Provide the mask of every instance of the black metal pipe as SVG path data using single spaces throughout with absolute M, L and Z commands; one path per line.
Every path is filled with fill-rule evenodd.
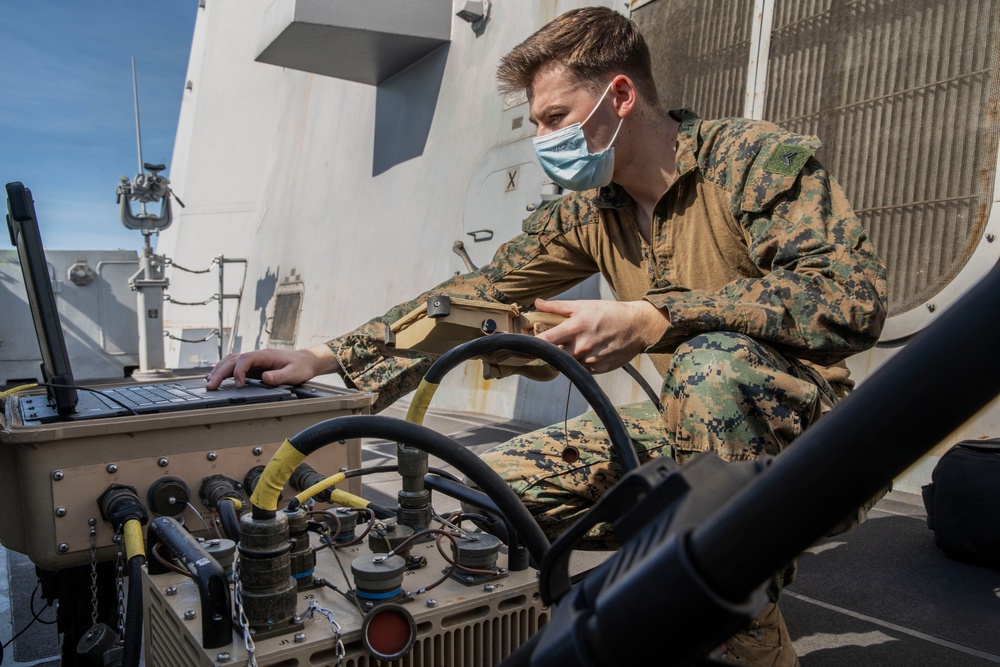
M 639 467 L 638 455 L 619 414 L 591 375 L 577 360 L 557 346 L 524 334 L 495 334 L 472 340 L 450 350 L 435 361 L 424 376 L 424 380 L 437 385 L 449 371 L 461 363 L 470 359 L 501 351 L 509 351 L 533 357 L 546 362 L 564 375 L 580 392 L 604 425 L 612 445 L 612 449 L 625 473 Z
M 802 552 L 1000 393 L 1000 345 L 996 344 L 1000 326 L 1000 269 L 994 270 L 827 415 L 799 437 L 789 449 L 777 456 L 771 467 L 691 534 L 691 558 L 715 592 L 729 600 L 743 600 L 781 567 Z

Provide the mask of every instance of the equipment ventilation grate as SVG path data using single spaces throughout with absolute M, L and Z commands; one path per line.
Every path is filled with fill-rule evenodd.
M 270 336 L 270 341 L 290 344 L 294 344 L 296 336 L 301 309 L 302 295 L 301 291 L 289 291 L 291 292 L 278 293 L 275 298 L 275 304 L 273 320 Z
M 200 657 L 200 647 L 193 644 L 176 617 L 157 595 L 156 589 L 150 584 L 145 593 L 144 599 L 145 603 L 144 615 L 146 619 L 145 664 L 149 667 L 193 667 L 204 663 Z
M 663 107 L 669 109 L 690 108 L 705 118 L 713 118 L 743 115 L 754 5 L 751 0 L 662 0 L 639 7 L 631 16 L 649 44 L 653 63 L 653 72 Z
M 401 659 L 390 661 L 379 661 L 366 654 L 352 656 L 353 651 L 348 647 L 348 656 L 344 661 L 344 667 L 495 667 L 543 626 L 548 621 L 548 614 L 529 607 L 491 618 L 447 629 L 438 629 L 434 632 L 418 638 L 410 652 Z
M 816 155 L 842 185 L 888 269 L 890 316 L 921 306 L 955 278 L 981 240 L 990 212 L 996 171 L 998 112 L 997 0 L 776 0 L 770 47 L 765 118 L 795 132 L 818 135 L 825 146 Z

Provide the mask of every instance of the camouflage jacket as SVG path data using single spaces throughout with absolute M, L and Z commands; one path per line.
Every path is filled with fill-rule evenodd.
M 411 351 L 391 349 L 384 344 L 385 328 L 433 294 L 515 303 L 527 309 L 536 297 L 553 297 L 600 271 L 622 301 L 645 299 L 668 312 L 670 323 L 662 339 L 648 349 L 661 373 L 675 344 L 699 333 L 716 330 L 737 331 L 769 343 L 786 354 L 816 366 L 835 385 L 848 379 L 841 360 L 876 343 L 887 312 L 885 270 L 841 189 L 813 156 L 820 144 L 816 138 L 791 134 L 769 123 L 744 119 L 703 120 L 687 111 L 674 113 L 681 122 L 676 147 L 677 180 L 662 196 L 653 211 L 650 244 L 640 237 L 631 197 L 619 186 L 568 194 L 536 211 L 523 222 L 523 233 L 501 247 L 490 264 L 472 273 L 455 277 L 328 344 L 340 361 L 345 379 L 359 388 L 379 392 L 377 411 L 413 389 L 432 361 Z

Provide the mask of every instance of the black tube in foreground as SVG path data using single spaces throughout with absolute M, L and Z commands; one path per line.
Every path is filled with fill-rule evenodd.
M 329 443 L 340 440 L 365 437 L 392 440 L 421 450 L 438 457 L 464 474 L 495 502 L 498 508 L 514 526 L 532 557 L 539 563 L 550 545 L 546 537 L 534 519 L 511 488 L 483 461 L 453 440 L 424 426 L 398 419 L 376 415 L 355 415 L 334 418 L 311 426 L 291 438 L 288 442 L 299 452 L 308 455 Z
M 789 449 L 777 456 L 771 467 L 691 534 L 691 558 L 717 593 L 730 600 L 739 601 L 815 541 L 1000 393 L 1000 345 L 996 345 L 1000 322 L 1000 268 L 995 269 L 827 415 L 799 437 Z
M 142 567 L 146 559 L 142 554 L 132 556 L 128 561 L 128 599 L 126 611 L 124 630 L 124 643 L 122 655 L 122 667 L 138 667 L 140 662 L 143 631 L 143 604 Z
M 548 363 L 562 373 L 575 386 L 603 423 L 623 473 L 639 468 L 638 456 L 619 414 L 591 375 L 577 360 L 557 346 L 525 334 L 495 334 L 472 340 L 450 350 L 435 361 L 424 376 L 424 380 L 430 383 L 438 384 L 448 372 L 461 363 L 470 359 L 502 351 L 509 351 L 537 358 Z

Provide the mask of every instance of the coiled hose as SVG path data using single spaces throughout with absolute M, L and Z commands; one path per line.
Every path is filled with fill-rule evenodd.
M 328 444 L 339 440 L 365 437 L 387 439 L 402 443 L 438 457 L 464 474 L 495 502 L 500 511 L 508 518 L 536 562 L 540 562 L 549 547 L 548 540 L 534 519 L 511 488 L 484 462 L 453 440 L 419 424 L 377 415 L 354 415 L 334 418 L 314 425 L 285 441 L 265 468 L 251 498 L 253 516 L 257 519 L 268 519 L 276 513 L 279 494 L 296 467 L 311 453 Z
M 557 346 L 534 337 L 521 334 L 495 334 L 470 341 L 448 351 L 433 363 L 416 391 L 407 415 L 407 421 L 420 424 L 439 383 L 447 373 L 461 363 L 474 358 L 502 351 L 514 352 L 533 357 L 548 363 L 565 376 L 575 386 L 597 415 L 605 427 L 612 446 L 612 451 L 622 469 L 626 473 L 639 467 L 638 456 L 620 416 L 593 377 L 575 358 Z

